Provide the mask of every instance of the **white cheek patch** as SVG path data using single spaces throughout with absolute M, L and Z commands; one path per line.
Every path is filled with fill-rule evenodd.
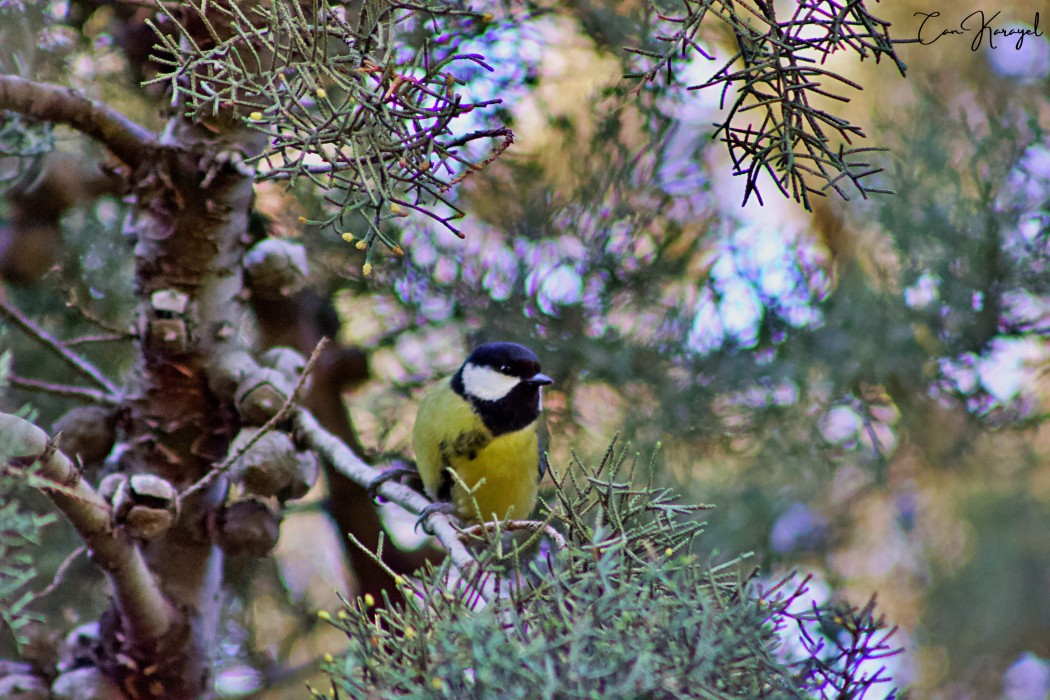
M 462 376 L 465 393 L 476 398 L 486 401 L 496 401 L 505 397 L 520 382 L 520 378 L 505 375 L 491 368 L 467 363 L 463 369 Z

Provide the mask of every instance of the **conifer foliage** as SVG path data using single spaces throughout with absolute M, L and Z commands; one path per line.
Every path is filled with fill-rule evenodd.
M 672 491 L 654 484 L 652 466 L 640 475 L 638 455 L 613 443 L 596 466 L 577 460 L 563 472 L 545 509 L 546 523 L 524 542 L 511 543 L 499 527 L 470 530 L 480 554 L 478 567 L 465 578 L 456 577 L 448 564 L 432 568 L 417 579 L 402 579 L 407 602 L 375 610 L 366 599 L 348 604 L 335 616 L 323 615 L 347 634 L 347 653 L 326 663 L 335 697 L 676 698 L 862 698 L 871 687 L 891 682 L 879 660 L 900 653 L 891 640 L 893 632 L 874 616 L 874 601 L 861 610 L 844 605 L 808 606 L 806 580 L 782 579 L 764 592 L 746 556 L 719 564 L 688 553 L 705 525 L 696 515 L 711 506 L 683 505 Z

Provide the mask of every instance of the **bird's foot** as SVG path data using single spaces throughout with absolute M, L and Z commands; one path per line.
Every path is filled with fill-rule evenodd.
M 431 515 L 435 513 L 441 513 L 447 515 L 456 515 L 456 508 L 453 503 L 445 501 L 438 501 L 424 508 L 421 512 L 416 522 L 414 529 L 421 529 L 426 534 L 430 536 L 434 536 L 434 532 L 430 527 L 428 522 Z
M 385 482 L 411 475 L 418 475 L 418 471 L 415 467 L 402 464 L 385 470 L 371 480 L 366 487 L 366 492 L 372 502 L 381 502 L 381 497 L 378 490 Z

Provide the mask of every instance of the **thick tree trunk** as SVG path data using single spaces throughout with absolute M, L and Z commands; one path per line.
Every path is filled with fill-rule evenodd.
M 224 455 L 239 425 L 233 411 L 219 406 L 206 381 L 205 373 L 232 344 L 244 345 L 250 339 L 251 317 L 244 303 L 241 263 L 248 239 L 247 230 L 253 195 L 252 173 L 228 164 L 257 153 L 262 145 L 257 133 L 229 128 L 223 140 L 176 119 L 158 160 L 144 163 L 131 175 L 133 211 L 125 234 L 133 236 L 141 352 L 126 401 L 125 442 L 117 465 L 124 474 L 153 473 L 166 479 L 181 491 L 205 475 Z M 155 648 L 138 649 L 110 641 L 105 668 L 124 687 L 140 697 L 199 698 L 209 695 L 211 660 L 217 634 L 222 587 L 222 555 L 207 526 L 225 497 L 226 481 L 221 479 L 183 502 L 177 525 L 145 547 L 147 561 L 182 620 Z M 184 302 L 182 312 L 158 307 L 158 296 L 175 295 Z M 127 623 L 108 615 L 114 633 Z

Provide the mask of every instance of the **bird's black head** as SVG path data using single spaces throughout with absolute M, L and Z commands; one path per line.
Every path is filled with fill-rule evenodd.
M 551 378 L 541 373 L 539 359 L 530 349 L 516 343 L 499 342 L 482 345 L 475 349 L 452 379 L 453 390 L 471 402 L 485 424 L 494 435 L 519 430 L 531 424 L 538 416 L 541 409 L 541 387 L 552 382 Z

